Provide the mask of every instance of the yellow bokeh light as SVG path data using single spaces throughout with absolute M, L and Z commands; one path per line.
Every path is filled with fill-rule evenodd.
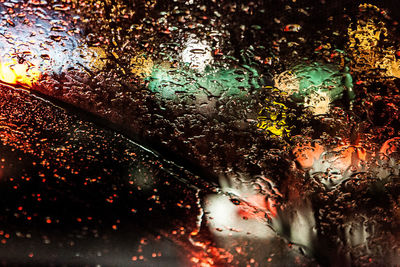
M 284 136 L 289 135 L 290 131 L 289 127 L 286 122 L 287 115 L 288 109 L 284 104 L 274 101 L 273 101 L 271 106 L 266 106 L 259 112 L 258 121 L 257 127 L 260 129 L 265 130 L 277 136 Z
M 4 62 L 0 61 L 0 81 L 11 84 L 16 84 L 30 86 L 36 82 L 37 82 L 40 76 L 40 71 L 36 68 L 30 65 L 26 62 L 22 63 L 18 63 L 14 58 L 8 62 Z
M 380 70 L 384 77 L 395 77 L 400 78 L 400 63 L 396 58 L 396 49 L 392 47 L 384 47 L 378 44 L 384 39 L 388 38 L 388 31 L 384 22 L 377 19 L 374 15 L 366 20 L 357 20 L 356 27 L 354 30 L 351 26 L 348 29 L 349 41 L 349 45 L 348 49 L 356 63 L 354 67 L 356 70 L 368 72 L 372 69 L 376 69 Z M 373 10 L 377 14 L 381 13 L 379 8 L 370 4 L 362 4 L 360 8 Z
M 130 62 L 131 68 L 131 73 L 138 77 L 145 78 L 149 76 L 152 72 L 154 64 L 152 59 L 145 54 L 143 53 L 139 53 L 139 54 L 133 57 Z
M 88 47 L 84 53 L 85 54 L 87 54 L 88 66 L 89 64 L 90 69 L 95 70 L 99 70 L 103 69 L 106 65 L 108 61 L 107 59 L 107 55 L 104 49 L 100 47 Z

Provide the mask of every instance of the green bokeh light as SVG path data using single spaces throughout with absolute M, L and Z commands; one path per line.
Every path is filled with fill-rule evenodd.
M 229 69 L 225 68 L 208 68 L 202 73 L 184 66 L 176 68 L 169 68 L 162 64 L 154 66 L 151 76 L 146 79 L 149 81 L 149 89 L 153 92 L 158 93 L 163 99 L 175 99 L 185 95 L 195 96 L 204 94 L 209 96 L 220 97 L 228 96 L 242 98 L 248 94 L 250 88 L 259 89 L 264 84 L 258 73 L 255 69 L 248 66 L 243 66 Z
M 293 93 L 292 98 L 297 101 L 302 101 L 307 96 L 314 92 L 320 92 L 327 93 L 330 98 L 331 102 L 341 99 L 345 93 L 348 93 L 351 100 L 354 97 L 352 91 L 353 81 L 348 69 L 340 71 L 338 67 L 332 64 L 324 64 L 316 62 L 308 64 L 300 64 L 294 67 L 292 71 L 298 80 L 299 82 L 299 88 L 298 92 Z

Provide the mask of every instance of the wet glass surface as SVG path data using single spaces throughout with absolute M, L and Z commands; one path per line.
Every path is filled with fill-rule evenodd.
M 399 101 L 400 55 L 398 21 L 400 16 L 396 1 L 376 2 L 308 0 L 223 1 L 207 0 L 196 1 L 126 0 L 86 1 L 64 0 L 1 0 L 0 5 L 0 173 L 0 261 L 2 265 L 131 266 L 397 266 L 399 262 L 399 149 L 400 144 Z

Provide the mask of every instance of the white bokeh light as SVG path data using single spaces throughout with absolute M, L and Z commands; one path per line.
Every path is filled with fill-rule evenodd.
M 200 72 L 203 72 L 207 66 L 211 64 L 213 60 L 213 58 L 210 45 L 206 44 L 208 43 L 195 38 L 196 37 L 190 37 L 187 41 L 183 50 L 181 56 L 183 62 L 189 65 L 189 67 Z

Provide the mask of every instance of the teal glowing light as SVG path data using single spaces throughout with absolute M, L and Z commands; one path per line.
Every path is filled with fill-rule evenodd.
M 245 66 L 229 69 L 222 68 L 218 69 L 207 68 L 203 73 L 186 67 L 171 68 L 164 65 L 155 65 L 151 74 L 147 79 L 149 82 L 149 89 L 153 92 L 158 93 L 163 99 L 175 99 L 185 95 L 189 96 L 208 95 L 206 96 L 221 97 L 228 96 L 241 98 L 248 94 L 248 89 L 253 88 L 257 89 L 262 86 L 262 82 L 257 71 L 249 66 Z
M 298 90 L 291 95 L 294 100 L 301 101 L 306 97 L 315 92 L 321 92 L 328 95 L 331 102 L 341 99 L 346 92 L 351 100 L 354 96 L 352 91 L 353 83 L 351 75 L 347 69 L 341 71 L 334 64 L 324 64 L 316 62 L 308 64 L 299 64 L 292 69 L 292 72 L 295 76 L 298 82 Z

